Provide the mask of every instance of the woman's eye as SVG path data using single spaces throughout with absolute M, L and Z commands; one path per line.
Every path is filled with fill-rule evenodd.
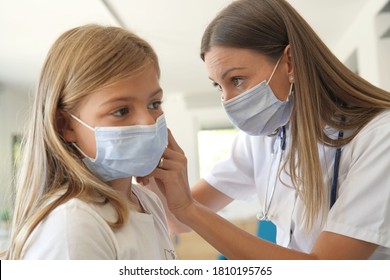
M 222 87 L 218 84 L 219 83 L 213 82 L 212 86 L 213 84 L 213 87 L 217 88 L 217 90 L 222 91 Z
M 148 109 L 156 110 L 160 108 L 162 103 L 162 101 L 157 101 L 153 102 L 148 105 Z
M 241 86 L 243 82 L 243 78 L 237 77 L 233 77 L 235 78 L 232 78 L 233 85 L 236 87 L 237 87 Z
M 115 111 L 111 114 L 117 117 L 120 117 L 126 115 L 128 112 L 129 114 L 129 112 L 128 108 L 122 108 L 120 109 Z

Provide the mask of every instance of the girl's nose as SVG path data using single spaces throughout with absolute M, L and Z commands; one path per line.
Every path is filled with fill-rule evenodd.
M 148 110 L 144 110 L 137 113 L 137 124 L 140 125 L 151 125 L 155 124 L 156 120 L 156 116 L 151 114 Z

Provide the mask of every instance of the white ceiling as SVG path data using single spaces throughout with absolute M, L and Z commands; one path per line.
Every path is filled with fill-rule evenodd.
M 83 0 L 82 0 L 0 0 L 0 84 L 34 87 L 38 78 L 41 65 L 50 46 L 61 33 L 68 29 L 81 24 L 90 23 L 97 23 L 109 25 L 121 25 L 108 7 L 112 8 L 125 26 L 150 42 L 159 55 L 162 71 L 162 77 L 161 82 L 165 92 L 181 92 L 185 93 L 208 92 L 211 88 L 204 66 L 199 56 L 199 45 L 204 28 L 220 9 L 233 0 Z M 333 49 L 336 45 L 338 40 L 348 28 L 348 24 L 368 0 L 288 0 L 313 27 L 324 41 Z

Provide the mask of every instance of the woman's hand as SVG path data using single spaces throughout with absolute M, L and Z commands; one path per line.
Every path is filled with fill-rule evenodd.
M 166 215 L 169 229 L 172 234 L 179 234 L 192 231 L 192 229 L 183 223 L 179 221 L 176 217 L 170 210 L 168 207 L 166 197 L 161 193 L 160 189 L 157 184 L 155 179 L 151 177 L 150 179 L 149 177 L 149 184 L 145 184 L 144 187 L 154 192 L 160 199 L 163 205 Z
M 175 216 L 179 216 L 180 214 L 184 214 L 184 210 L 191 205 L 192 205 L 193 201 L 189 187 L 187 171 L 187 160 L 182 149 L 180 147 L 176 142 L 170 130 L 168 132 L 168 146 L 164 152 L 159 165 L 152 173 L 144 177 L 138 177 L 137 181 L 145 185 L 148 183 L 150 177 L 154 177 L 160 190 L 166 198 L 168 207 Z

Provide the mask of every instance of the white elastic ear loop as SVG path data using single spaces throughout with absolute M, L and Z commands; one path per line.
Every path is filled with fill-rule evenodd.
M 276 70 L 278 65 L 281 60 L 281 58 L 284 56 L 282 55 L 278 60 L 270 76 L 270 77 L 267 82 L 267 86 L 269 84 Z
M 293 92 L 293 89 L 294 83 L 290 83 L 290 87 L 288 95 L 286 100 L 284 101 L 288 101 L 290 97 Z
M 89 156 L 84 153 L 76 144 L 77 143 L 72 142 L 72 144 L 84 157 L 89 158 Z
M 289 93 L 288 95 L 289 97 L 292 93 L 294 84 L 293 81 L 290 85 Z
M 88 128 L 93 131 L 95 131 L 95 129 L 83 121 L 77 117 L 70 113 L 69 114 L 69 115 L 80 123 L 87 127 Z
M 70 113 L 69 114 L 72 118 L 76 120 L 80 123 L 93 131 L 95 131 L 95 129 L 89 125 L 87 124 L 77 117 Z M 84 153 L 76 144 L 76 143 L 73 142 L 72 145 L 85 157 L 89 158 L 89 156 Z

